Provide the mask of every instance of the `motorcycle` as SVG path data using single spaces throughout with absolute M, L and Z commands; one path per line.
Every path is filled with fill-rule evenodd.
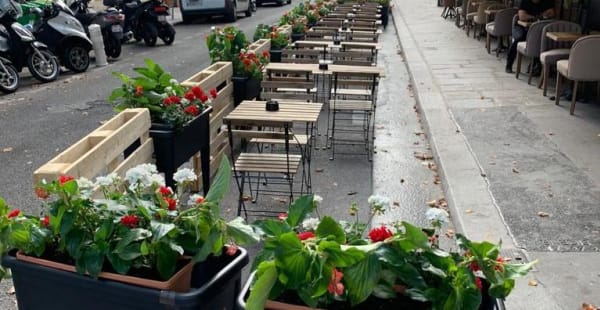
M 103 38 L 105 52 L 108 57 L 114 58 L 118 58 L 121 54 L 123 34 L 123 29 L 125 16 L 115 8 L 110 7 L 104 12 L 95 12 L 89 9 L 88 5 L 91 0 L 76 0 L 69 6 L 75 16 L 85 28 L 89 37 L 89 32 L 88 27 L 92 24 L 96 24 L 100 26 Z
M 19 4 L 11 0 L 0 0 L 0 25 L 3 27 L 0 30 L 0 57 L 6 58 L 17 72 L 21 72 L 23 67 L 27 66 L 30 72 L 34 77 L 42 82 L 49 82 L 57 79 L 60 72 L 60 67 L 58 61 L 54 55 L 46 45 L 36 40 L 31 31 L 17 22 L 17 19 L 23 14 Z M 4 68 L 11 68 L 5 65 Z M 12 85 L 7 88 L 10 90 Z
M 162 0 L 151 0 L 143 3 L 138 0 L 116 0 L 117 7 L 122 10 L 125 15 L 125 31 L 130 30 L 135 40 L 139 41 L 143 39 L 147 46 L 155 46 L 158 36 L 167 45 L 171 45 L 175 37 L 175 30 L 171 24 L 167 22 L 167 16 L 169 16 L 169 7 L 164 4 Z M 104 0 L 104 4 L 108 5 L 112 2 Z
M 18 73 L 16 69 L 9 60 L 2 57 L 0 57 L 0 91 L 7 93 L 13 93 L 18 89 L 19 85 L 19 77 Z
M 33 12 L 40 15 L 41 18 L 33 24 L 33 32 L 36 38 L 42 42 L 48 45 L 49 49 L 58 55 L 61 63 L 70 70 L 78 73 L 86 71 L 90 63 L 90 58 L 89 53 L 93 46 L 91 41 L 87 36 L 84 28 L 80 22 L 75 18 L 73 13 L 62 0 L 54 0 L 51 4 L 42 10 L 34 7 Z

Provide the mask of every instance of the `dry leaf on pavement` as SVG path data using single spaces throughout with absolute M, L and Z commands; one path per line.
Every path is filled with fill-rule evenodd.
M 358 193 L 355 191 L 351 191 L 346 194 L 348 195 L 354 195 Z
M 393 206 L 400 206 L 400 203 L 397 201 L 393 201 Z
M 453 238 L 455 235 L 455 231 L 451 229 L 447 229 L 445 233 L 445 235 L 449 238 Z
M 473 213 L 473 210 L 471 209 L 466 209 L 465 212 L 466 213 L 468 214 Z
M 13 148 L 11 147 L 5 147 L 7 148 L 3 148 L 2 152 L 6 153 L 14 151 L 13 150 Z
M 584 303 L 582 305 L 582 310 L 599 310 L 600 308 L 599 308 L 596 306 L 592 304 Z
M 433 199 L 435 200 L 428 201 L 426 202 L 428 206 L 433 207 L 435 207 L 437 204 L 437 200 Z
M 551 215 L 548 213 L 543 211 L 539 211 L 538 214 L 539 217 L 548 217 Z
M 528 285 L 531 286 L 537 286 L 538 284 L 539 283 L 535 280 L 529 280 Z
M 7 294 L 11 295 L 15 294 L 15 290 L 14 286 L 11 286 L 7 292 Z
M 518 169 L 515 167 L 513 167 L 512 170 L 513 173 L 519 174 L 520 173 Z

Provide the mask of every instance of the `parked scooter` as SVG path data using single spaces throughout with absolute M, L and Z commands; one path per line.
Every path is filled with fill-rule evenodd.
M 102 33 L 105 52 L 108 57 L 114 58 L 118 58 L 121 54 L 123 34 L 123 29 L 125 16 L 115 8 L 110 7 L 104 12 L 96 12 L 89 9 L 88 5 L 91 0 L 76 0 L 70 4 L 70 8 L 81 23 L 85 28 L 89 37 L 89 32 L 88 28 L 91 24 L 95 24 L 99 25 Z
M 19 77 L 18 73 L 16 69 L 9 60 L 2 57 L 0 57 L 0 91 L 7 93 L 13 93 L 18 89 L 19 85 Z
M 169 15 L 169 7 L 164 4 L 162 0 L 150 0 L 143 3 L 138 0 L 116 0 L 117 7 L 122 10 L 125 15 L 125 32 L 131 31 L 134 38 L 137 42 L 143 39 L 147 46 L 155 46 L 158 36 L 167 45 L 173 44 L 175 36 L 175 30 L 171 24 L 166 20 Z M 105 0 L 104 4 L 110 6 L 113 0 Z
M 26 28 L 16 21 L 23 13 L 19 4 L 11 0 L 0 0 L 0 25 L 4 28 L 0 30 L 0 56 L 10 60 L 17 72 L 21 72 L 23 67 L 27 66 L 30 72 L 34 77 L 42 82 L 48 82 L 56 80 L 60 72 L 59 63 L 53 53 L 49 51 L 46 45 L 36 40 L 31 31 Z
M 34 8 L 33 11 L 40 15 L 41 19 L 35 22 L 33 26 L 33 32 L 36 38 L 42 42 L 48 45 L 49 49 L 57 55 L 64 66 L 77 73 L 86 71 L 90 63 L 90 58 L 89 53 L 93 46 L 91 41 L 87 36 L 84 28 L 80 22 L 75 18 L 73 13 L 62 0 L 53 0 L 52 4 L 42 10 Z

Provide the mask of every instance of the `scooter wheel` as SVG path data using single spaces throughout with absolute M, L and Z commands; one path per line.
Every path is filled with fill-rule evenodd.
M 57 79 L 59 75 L 60 71 L 60 67 L 57 58 L 49 51 L 44 49 L 40 49 L 33 52 L 28 56 L 27 62 L 28 68 L 31 73 L 35 78 L 44 83 L 53 81 Z
M 5 72 L 0 71 L 0 91 L 7 93 L 13 93 L 18 89 L 19 85 L 19 77 L 18 73 L 16 69 L 12 64 L 4 63 L 4 67 L 7 68 Z
M 74 72 L 78 73 L 86 71 L 88 68 L 90 63 L 89 50 L 81 44 L 75 44 L 66 48 L 64 54 L 64 65 L 69 69 Z
M 168 24 L 167 25 L 163 27 L 162 31 L 161 38 L 166 45 L 170 45 L 174 42 L 175 36 L 175 31 L 172 25 Z
M 120 55 L 122 50 L 122 46 L 121 42 L 117 39 L 113 37 L 112 37 L 110 38 L 109 38 L 105 47 L 105 52 L 108 57 L 113 58 L 118 58 Z
M 148 23 L 147 22 L 144 26 L 144 31 L 143 36 L 144 42 L 146 45 L 151 47 L 156 45 L 157 38 L 158 34 L 155 25 Z

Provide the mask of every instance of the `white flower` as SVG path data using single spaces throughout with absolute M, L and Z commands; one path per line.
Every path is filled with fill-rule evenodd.
M 213 26 L 210 28 L 212 32 L 213 31 L 217 29 L 215 28 L 217 27 Z
M 368 203 L 372 206 L 378 207 L 383 209 L 390 208 L 391 204 L 391 200 L 387 197 L 382 196 L 378 195 L 371 195 L 368 199 Z
M 445 210 L 437 208 L 430 208 L 430 209 L 426 211 L 426 215 L 427 219 L 433 222 L 437 221 L 438 222 L 443 223 L 447 223 L 449 215 Z
M 76 180 L 79 189 L 90 189 L 94 187 L 94 183 L 84 177 L 81 177 Z
M 157 184 L 160 186 L 165 186 L 165 180 L 163 175 L 159 174 L 152 174 L 149 179 L 150 183 L 150 184 L 147 185 L 153 184 Z
M 171 84 L 179 84 L 177 80 L 176 79 L 172 79 L 168 82 Z
M 315 231 L 317 228 L 320 222 L 321 221 L 317 218 L 306 218 L 302 223 L 302 227 L 306 230 Z
M 164 186 L 164 180 L 162 176 L 158 176 L 158 172 L 156 166 L 153 164 L 142 164 L 128 170 L 125 175 L 126 180 L 130 185 L 130 189 L 135 189 L 138 185 L 142 185 L 144 187 L 150 187 L 154 182 Z
M 173 176 L 173 180 L 177 182 L 178 183 L 188 182 L 192 182 L 197 180 L 197 176 L 196 175 L 191 169 L 187 168 L 185 168 L 178 170 Z
M 95 186 L 109 186 L 119 181 L 119 178 L 116 173 L 111 173 L 105 176 L 100 176 L 96 178 Z
M 313 202 L 314 202 L 319 205 L 322 203 L 323 199 L 322 197 L 318 195 L 314 195 L 313 198 Z

